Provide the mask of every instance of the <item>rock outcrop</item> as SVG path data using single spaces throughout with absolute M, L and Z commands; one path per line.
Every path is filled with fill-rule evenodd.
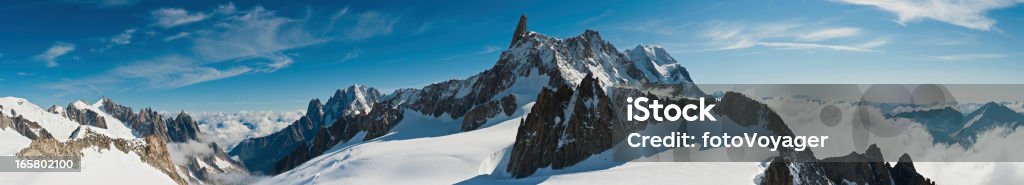
M 101 108 L 103 111 L 119 120 L 141 136 L 153 135 L 166 141 L 171 141 L 168 135 L 166 119 L 156 111 L 146 108 L 141 109 L 138 113 L 134 113 L 131 108 L 117 104 L 108 98 L 103 98 Z
M 192 140 L 198 140 L 198 135 L 200 132 L 198 128 L 198 123 L 194 120 L 189 115 L 182 111 L 175 118 L 169 119 L 165 121 L 167 128 L 167 135 L 170 142 L 186 142 Z
M 55 105 L 53 105 L 47 109 L 47 113 L 48 112 L 58 115 L 80 124 L 81 125 L 88 125 L 100 128 L 107 128 L 106 120 L 98 113 L 92 110 L 83 107 L 88 105 L 81 101 L 76 101 L 69 104 L 66 108 Z
M 514 177 L 524 177 L 530 175 L 538 169 L 549 166 L 555 169 L 559 169 L 570 166 L 604 150 L 610 149 L 618 139 L 614 136 L 612 123 L 615 118 L 608 95 L 604 92 L 598 80 L 588 74 L 574 90 L 567 86 L 563 86 L 554 91 L 545 88 L 538 96 L 537 101 L 530 113 L 520 125 L 510 159 L 510 163 L 506 170 L 512 172 Z M 573 110 L 565 113 L 564 110 Z
M 16 114 L 17 113 L 11 109 L 11 115 L 16 115 L 18 116 L 13 117 L 9 117 L 4 114 L 0 114 L 0 129 L 13 129 L 20 134 L 25 137 L 32 140 L 41 139 L 52 139 L 53 137 L 46 129 L 41 127 L 38 123 L 24 119 L 24 117 Z M 0 111 L 2 111 L 1 107 Z
M 852 153 L 844 156 L 812 161 L 795 162 L 790 158 L 783 156 L 773 158 L 763 173 L 758 176 L 758 184 L 792 184 L 796 182 L 803 184 L 891 184 L 902 184 L 925 185 L 934 183 L 916 172 L 911 163 L 908 155 L 903 155 L 900 162 L 894 168 L 884 161 L 880 149 L 875 145 L 870 145 L 864 154 Z
M 526 24 L 527 18 L 525 14 L 521 15 L 516 28 L 513 35 L 511 44 L 510 44 L 509 48 L 512 48 L 518 41 L 524 37 L 527 32 Z
M 127 154 L 132 153 L 139 155 L 140 160 L 154 167 L 170 177 L 173 180 L 179 184 L 188 184 L 187 181 L 176 173 L 176 167 L 170 159 L 167 148 L 163 140 L 152 135 L 145 137 L 141 140 L 115 139 L 86 130 L 83 137 L 77 139 L 61 142 L 51 138 L 34 139 L 28 148 L 23 149 L 16 154 L 19 156 L 83 156 L 82 150 L 89 148 L 96 147 L 99 152 L 114 152 L 114 150 Z

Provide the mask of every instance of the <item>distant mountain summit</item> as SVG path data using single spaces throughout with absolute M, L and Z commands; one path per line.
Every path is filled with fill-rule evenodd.
M 920 123 L 924 126 L 933 137 L 937 143 L 944 143 L 949 144 L 958 143 L 964 146 L 971 146 L 977 138 L 979 133 L 998 127 L 1003 127 L 1011 129 L 1024 125 L 1024 114 L 1015 111 L 1004 105 L 994 102 L 990 102 L 983 105 L 979 108 L 965 115 L 961 112 L 951 107 L 937 109 L 913 111 L 898 113 L 889 117 L 908 118 Z
M 1024 114 L 1019 113 L 1003 105 L 994 102 L 990 102 L 971 113 L 965 116 L 964 121 L 963 128 L 955 132 L 954 135 L 961 137 L 965 137 L 974 140 L 978 133 L 999 126 L 1004 126 L 1012 129 L 1018 126 L 1024 125 Z

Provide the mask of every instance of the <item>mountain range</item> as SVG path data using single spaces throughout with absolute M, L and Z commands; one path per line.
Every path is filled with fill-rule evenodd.
M 131 170 L 148 177 L 158 173 L 164 184 L 295 184 L 330 183 L 375 184 L 383 183 L 418 184 L 535 183 L 555 174 L 604 170 L 628 164 L 610 158 L 627 133 L 639 131 L 658 125 L 653 122 L 625 122 L 621 98 L 634 95 L 643 95 L 669 102 L 688 103 L 704 97 L 720 105 L 712 114 L 727 119 L 723 124 L 780 135 L 794 135 L 785 122 L 766 105 L 739 93 L 725 92 L 714 98 L 701 91 L 684 67 L 659 46 L 640 45 L 621 52 L 596 31 L 588 30 L 577 36 L 559 39 L 528 30 L 524 14 L 513 32 L 511 43 L 492 67 L 468 78 L 447 80 L 422 87 L 401 89 L 385 94 L 372 87 L 356 85 L 337 90 L 325 103 L 315 98 L 308 103 L 305 115 L 280 131 L 264 136 L 245 139 L 226 152 L 218 145 L 203 138 L 197 122 L 184 112 L 168 118 L 148 108 L 135 111 L 106 97 L 91 106 L 77 101 L 64 108 L 55 105 L 46 111 L 17 98 L 0 98 L 0 112 L 0 136 L 20 138 L 12 141 L 25 146 L 1 151 L 21 155 L 77 155 L 86 157 L 108 155 L 104 150 L 118 150 L 131 156 L 125 163 L 144 164 L 145 170 Z M 784 149 L 762 169 L 751 166 L 758 175 L 749 177 L 753 183 L 770 184 L 801 182 L 824 184 L 852 183 L 865 184 L 886 184 L 891 181 L 906 184 L 930 184 L 929 180 L 916 172 L 908 155 L 893 167 L 883 162 L 876 146 L 865 151 L 838 158 L 814 159 L 813 152 Z M 982 126 L 1000 122 L 1004 118 L 985 116 L 1004 112 L 996 107 L 982 109 L 968 125 Z M 242 181 L 232 176 L 251 174 L 271 176 L 259 182 Z M 828 161 L 864 161 L 852 163 L 832 163 Z M 957 133 L 975 132 L 961 129 Z
M 907 118 L 922 123 L 931 135 L 935 138 L 935 142 L 940 143 L 952 144 L 956 143 L 965 146 L 969 146 L 973 144 L 979 133 L 990 130 L 996 127 L 1004 127 L 1012 129 L 1024 125 L 1024 114 L 1013 110 L 1005 105 L 993 102 L 989 102 L 969 113 L 963 113 L 958 110 L 951 107 L 938 108 L 927 110 L 918 110 L 887 115 L 888 117 Z

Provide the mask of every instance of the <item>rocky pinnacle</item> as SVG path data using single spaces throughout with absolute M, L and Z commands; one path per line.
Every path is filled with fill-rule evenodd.
M 512 48 L 521 38 L 525 37 L 526 31 L 526 24 L 527 18 L 525 14 L 522 14 L 513 35 L 512 41 L 510 44 L 509 48 Z

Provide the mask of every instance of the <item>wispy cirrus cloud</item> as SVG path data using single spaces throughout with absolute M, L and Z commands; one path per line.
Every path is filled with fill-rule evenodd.
M 501 48 L 496 46 L 488 45 L 486 46 L 485 46 L 479 51 L 473 53 L 456 55 L 445 57 L 440 59 L 441 61 L 445 61 L 457 59 L 467 57 L 483 55 L 501 51 Z
M 669 21 L 665 20 L 648 20 L 650 21 L 645 21 L 638 24 L 626 26 L 620 29 L 630 31 L 645 32 L 658 34 L 665 36 L 670 36 L 678 33 L 693 25 L 695 23 L 674 24 Z
M 236 66 L 225 69 L 220 69 L 200 65 L 193 59 L 180 56 L 167 56 L 138 62 L 128 65 L 118 67 L 110 71 L 111 76 L 121 77 L 121 79 L 138 79 L 144 81 L 146 88 L 176 88 L 213 80 L 236 76 L 254 70 L 245 66 Z
M 759 42 L 758 45 L 763 46 L 780 48 L 781 49 L 803 50 L 810 49 L 823 49 L 839 51 L 869 52 L 881 52 L 876 50 L 870 49 L 885 44 L 889 41 L 883 40 L 875 40 L 864 43 L 852 45 L 832 45 L 826 44 L 804 43 L 782 42 Z
M 873 48 L 887 44 L 888 40 L 881 38 L 866 41 L 845 43 L 826 43 L 820 42 L 840 38 L 853 38 L 861 35 L 861 29 L 852 27 L 826 28 L 816 25 L 810 25 L 794 21 L 769 22 L 757 23 L 727 22 L 710 22 L 704 32 L 703 37 L 710 39 L 711 51 L 747 49 L 760 46 L 774 48 L 792 50 L 825 50 L 859 52 L 881 52 Z
M 119 45 L 123 45 L 130 44 L 134 33 L 137 30 L 133 29 L 128 29 L 123 32 L 111 38 L 110 41 L 111 43 Z
M 581 21 L 577 22 L 577 24 L 581 25 L 585 25 L 589 24 L 594 23 L 611 15 L 614 12 L 611 10 L 605 10 L 600 14 L 590 17 L 587 18 Z
M 189 13 L 187 10 L 179 8 L 161 8 L 151 12 L 151 14 L 156 21 L 154 24 L 161 27 L 165 28 L 169 28 L 181 25 L 183 25 L 200 21 L 207 19 L 209 17 L 207 14 L 200 12 Z
M 997 21 L 987 16 L 986 13 L 993 10 L 1011 7 L 1024 2 L 1020 0 L 839 0 L 836 2 L 859 5 L 871 6 L 894 14 L 898 17 L 896 22 L 903 25 L 909 22 L 918 21 L 924 19 L 930 19 L 947 23 L 971 29 L 986 31 L 991 31 L 994 27 Z
M 363 51 L 362 50 L 358 48 L 355 48 L 345 53 L 344 57 L 337 62 L 335 63 L 342 63 L 350 61 L 357 58 L 361 55 Z
M 61 42 L 55 42 L 54 44 L 42 53 L 34 57 L 35 59 L 46 62 L 46 67 L 50 67 L 50 68 L 59 66 L 59 63 L 57 63 L 57 59 L 62 56 L 70 52 L 75 50 L 75 45 L 73 44 Z
M 61 90 L 63 94 L 74 93 L 85 93 L 100 94 L 110 91 L 161 89 L 172 89 L 252 73 L 271 73 L 295 64 L 294 54 L 288 54 L 289 50 L 332 41 L 354 42 L 391 33 L 400 16 L 374 11 L 366 11 L 350 17 L 344 17 L 350 9 L 344 7 L 335 12 L 326 14 L 310 14 L 296 18 L 278 15 L 275 11 L 258 6 L 247 9 L 240 9 L 229 3 L 207 11 L 191 11 L 183 9 L 163 8 L 152 11 L 155 21 L 151 26 L 123 32 L 109 40 L 113 44 L 126 44 L 134 42 L 133 33 L 143 32 L 150 36 L 138 39 L 155 39 L 163 43 L 181 39 L 189 42 L 174 42 L 178 44 L 186 44 L 184 49 L 176 50 L 171 48 L 168 53 L 142 60 L 128 61 L 108 71 L 91 76 L 67 80 L 45 85 L 46 88 Z M 361 51 L 357 49 L 345 55 L 346 61 L 358 57 Z M 51 52 L 55 59 L 64 53 Z M 332 25 L 324 26 L 324 20 Z M 178 27 L 188 23 L 189 27 Z M 123 40 L 117 38 L 126 35 Z
M 1008 56 L 1003 54 L 989 53 L 977 53 L 975 54 L 965 54 L 943 55 L 921 55 L 928 59 L 934 60 L 947 61 L 972 61 L 987 60 L 1000 59 Z
M 843 27 L 839 28 L 834 28 L 824 29 L 812 32 L 805 35 L 799 36 L 799 39 L 807 41 L 819 41 L 839 38 L 843 38 L 857 36 L 861 34 L 861 30 L 859 28 L 847 27 Z
M 360 40 L 368 38 L 392 33 L 394 26 L 400 18 L 399 16 L 391 15 L 375 11 L 367 11 L 357 15 L 357 19 L 356 24 L 345 34 L 347 40 Z
M 235 66 L 223 68 L 219 68 L 202 65 L 193 58 L 177 55 L 170 55 L 137 61 L 133 63 L 116 67 L 101 74 L 78 79 L 67 79 L 61 82 L 43 85 L 45 88 L 63 91 L 56 96 L 81 93 L 100 94 L 111 91 L 158 89 L 167 89 L 187 86 L 209 81 L 236 76 L 255 70 L 246 66 Z
M 215 26 L 197 31 L 192 40 L 194 44 L 191 50 L 206 61 L 219 62 L 227 60 L 242 59 L 257 57 L 261 57 L 265 59 L 279 59 L 283 56 L 279 52 L 284 50 L 306 46 L 331 40 L 330 38 L 317 36 L 306 29 L 304 20 L 295 19 L 279 16 L 273 11 L 258 6 L 246 11 L 218 20 Z

